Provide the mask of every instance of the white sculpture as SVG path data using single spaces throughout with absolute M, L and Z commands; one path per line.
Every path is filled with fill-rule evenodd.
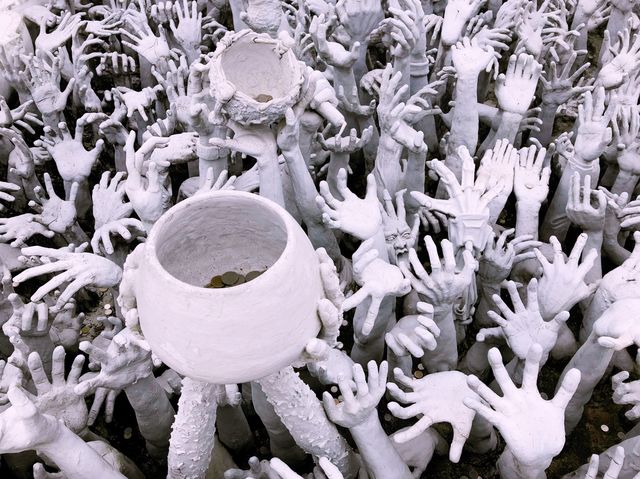
M 461 474 L 508 478 L 635 476 L 639 428 L 616 417 L 620 406 L 630 422 L 639 418 L 638 364 L 628 347 L 640 345 L 640 139 L 640 10 L 634 1 L 426 0 L 278 0 L 31 1 L 0 4 L 0 263 L 0 477 L 230 479 L 392 479 Z M 607 450 L 588 450 L 583 445 L 606 426 L 623 440 Z M 613 380 L 611 392 L 598 386 L 604 378 Z M 598 425 L 589 409 L 596 401 Z

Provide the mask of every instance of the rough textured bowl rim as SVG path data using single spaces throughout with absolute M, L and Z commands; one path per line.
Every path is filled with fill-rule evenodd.
M 221 56 L 236 40 L 249 35 L 254 37 L 254 42 L 256 38 L 262 38 L 267 42 L 271 42 L 275 44 L 279 44 L 286 49 L 285 54 L 291 57 L 291 62 L 292 66 L 298 73 L 298 77 L 291 87 L 290 91 L 284 96 L 272 99 L 267 102 L 259 102 L 241 91 L 236 89 L 232 97 L 239 101 L 251 105 L 251 107 L 259 111 L 263 111 L 272 106 L 282 106 L 296 100 L 300 94 L 300 90 L 305 81 L 304 72 L 299 61 L 291 49 L 283 45 L 281 41 L 273 39 L 267 33 L 258 33 L 249 29 L 245 29 L 237 32 L 230 32 L 219 41 L 216 49 L 210 60 L 211 64 L 211 70 L 215 69 L 217 73 L 212 82 L 210 77 L 211 88 L 215 90 L 215 85 L 223 80 L 231 83 L 224 73 L 221 63 Z
M 255 194 L 230 190 L 232 191 L 216 191 L 189 198 L 178 203 L 159 218 L 152 228 L 144 248 L 145 256 L 151 267 L 166 280 L 176 284 L 194 294 L 212 296 L 217 296 L 226 291 L 233 290 L 239 292 L 247 288 L 255 288 L 258 284 L 268 281 L 275 272 L 276 266 L 285 261 L 291 254 L 292 244 L 295 239 L 295 235 L 290 220 L 282 213 L 287 211 L 273 201 Z M 227 288 L 216 289 L 193 285 L 180 280 L 167 271 L 161 264 L 157 254 L 156 242 L 166 224 L 180 214 L 184 210 L 189 208 L 193 205 L 212 198 L 233 198 L 231 197 L 242 198 L 257 202 L 274 213 L 283 224 L 286 231 L 286 242 L 283 250 L 274 263 L 270 266 L 259 276 L 250 281 Z

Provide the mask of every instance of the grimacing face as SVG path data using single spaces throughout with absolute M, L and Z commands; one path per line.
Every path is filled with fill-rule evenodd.
M 385 240 L 390 252 L 392 248 L 396 257 L 409 253 L 408 250 L 411 246 L 411 230 L 406 223 L 396 220 L 391 220 L 384 223 L 384 232 Z

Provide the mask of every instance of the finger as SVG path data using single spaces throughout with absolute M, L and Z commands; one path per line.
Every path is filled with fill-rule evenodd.
M 366 335 L 370 334 L 375 324 L 377 318 L 381 303 L 384 298 L 383 296 L 375 296 L 371 295 L 371 302 L 369 307 L 367 313 L 362 329 L 362 334 L 366 336 Z
M 513 317 L 514 314 L 498 294 L 495 294 L 491 297 L 494 303 L 502 313 L 503 317 L 508 318 Z M 498 324 L 502 323 L 498 320 L 494 321 Z M 492 315 L 492 319 L 496 320 L 495 319 Z
M 86 358 L 82 355 L 77 355 L 74 359 L 69 373 L 67 379 L 67 384 L 72 385 L 77 385 L 80 377 L 82 373 L 82 369 Z
M 38 303 L 36 306 L 36 311 L 38 319 L 36 329 L 39 333 L 40 332 L 46 331 L 48 323 L 49 317 L 49 309 L 46 303 Z
M 76 278 L 68 285 L 60 296 L 56 303 L 56 307 L 60 309 L 71 299 L 74 294 L 75 294 L 82 288 L 89 285 L 92 282 L 90 278 Z
M 421 327 L 416 327 L 414 330 L 414 334 L 418 337 L 421 343 L 426 349 L 430 351 L 434 351 L 437 347 L 437 342 L 435 338 L 433 333 L 424 329 Z M 439 328 L 438 330 L 438 336 L 439 334 Z
M 387 345 L 393 352 L 397 356 L 401 357 L 406 356 L 406 352 L 403 346 L 396 339 L 391 333 L 385 333 L 385 341 Z
M 47 294 L 59 288 L 63 284 L 68 281 L 72 279 L 73 275 L 70 271 L 66 271 L 60 274 L 59 274 L 47 282 L 42 286 L 36 290 L 36 292 L 30 297 L 31 301 L 39 301 Z M 63 306 L 64 302 L 60 305 Z
M 355 382 L 357 395 L 361 397 L 367 395 L 369 391 L 368 389 L 367 382 L 365 376 L 364 371 L 361 365 L 356 363 L 353 367 L 353 379 Z
M 318 462 L 321 468 L 327 477 L 327 479 L 342 479 L 343 476 L 338 468 L 330 462 L 328 458 L 324 457 L 320 457 Z
M 569 262 L 577 265 L 585 246 L 588 239 L 588 235 L 582 232 L 578 237 L 570 254 L 569 258 Z
M 402 333 L 398 333 L 398 340 L 411 355 L 417 358 L 421 358 L 424 354 L 423 349 L 419 346 L 406 335 Z
M 584 479 L 597 479 L 597 477 L 599 466 L 599 457 L 597 454 L 593 454 L 590 460 L 588 469 Z
M 57 346 L 54 350 L 52 355 L 51 382 L 54 387 L 59 387 L 64 384 L 65 380 L 65 350 L 63 346 Z
M 475 398 L 469 397 L 465 397 L 463 400 L 463 404 L 469 408 L 474 410 L 489 422 L 495 426 L 499 428 L 503 424 L 502 416 L 498 413 Z
M 607 470 L 602 479 L 618 479 L 619 475 L 624 463 L 625 455 L 625 449 L 621 446 L 617 446 L 614 451 L 613 455 L 611 457 L 611 461 Z
M 506 396 L 516 392 L 516 388 L 505 367 L 500 352 L 497 348 L 492 348 L 488 354 L 488 360 L 494 374 L 495 379 L 504 395 Z
M 110 423 L 112 422 L 115 405 L 115 401 L 117 397 L 118 392 L 113 390 L 109 390 L 106 397 L 105 412 L 105 422 Z
M 29 279 L 34 278 L 41 275 L 51 273 L 59 271 L 63 271 L 71 266 L 70 264 L 65 261 L 57 261 L 53 263 L 44 264 L 30 268 L 16 276 L 13 280 L 14 283 L 23 283 Z M 22 248 L 23 255 L 26 252 L 24 251 L 32 248 Z M 30 256 L 29 254 L 25 254 L 25 256 Z
M 525 361 L 522 380 L 522 389 L 526 390 L 537 391 L 537 382 L 543 350 L 539 344 L 534 344 L 530 346 Z
M 364 301 L 368 297 L 368 292 L 365 288 L 361 288 L 355 293 L 344 300 L 342 307 L 342 311 L 348 311 L 354 308 Z
M 95 393 L 91 408 L 88 415 L 88 425 L 90 426 L 94 424 L 105 400 L 107 395 L 107 389 L 103 388 L 98 388 Z
M 432 424 L 432 420 L 427 416 L 425 415 L 408 429 L 395 433 L 393 437 L 394 442 L 401 444 L 409 441 L 416 438 L 426 431 Z
M 441 262 L 438 253 L 436 245 L 431 236 L 426 235 L 424 239 L 425 245 L 426 246 L 432 271 L 435 272 L 441 269 Z
M 38 395 L 43 395 L 51 390 L 51 385 L 48 379 L 41 360 L 40 356 L 37 352 L 33 352 L 28 355 L 27 363 L 32 379 Z
M 453 427 L 453 438 L 450 446 L 449 455 L 449 460 L 454 463 L 458 463 L 460 459 L 462 452 L 464 446 L 468 435 L 463 434 L 457 427 Z
M 28 331 L 32 330 L 33 326 L 33 318 L 35 310 L 35 303 L 29 303 L 24 306 L 21 317 L 21 331 Z
M 564 377 L 552 401 L 555 405 L 563 410 L 565 409 L 580 384 L 581 374 L 579 370 L 574 368 L 568 371 Z
M 94 345 L 88 341 L 82 341 L 79 345 L 79 349 L 89 355 L 91 359 L 97 361 L 102 364 L 106 364 L 110 361 L 110 357 L 108 353 L 104 350 Z

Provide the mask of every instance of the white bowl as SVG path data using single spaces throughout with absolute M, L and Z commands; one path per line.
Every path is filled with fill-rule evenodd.
M 318 259 L 308 238 L 301 228 L 286 211 L 275 203 L 257 195 L 234 191 L 219 191 L 182 201 L 165 213 L 154 226 L 145 245 L 134 287 L 141 327 L 145 337 L 161 360 L 178 372 L 191 378 L 217 384 L 239 383 L 258 379 L 288 366 L 300 356 L 308 340 L 316 336 L 320 328 L 316 304 L 323 296 Z M 204 287 L 212 277 L 230 271 L 245 273 L 264 269 L 264 274 L 244 284 L 222 289 L 209 289 Z
M 230 100 L 224 105 L 224 109 L 232 120 L 245 125 L 254 124 L 268 124 L 277 121 L 283 117 L 286 110 L 294 105 L 299 100 L 303 79 L 303 69 L 292 50 L 284 46 L 279 40 L 275 40 L 266 34 L 258 34 L 248 29 L 236 33 L 228 34 L 219 42 L 210 62 L 210 85 L 211 93 L 214 98 L 221 98 L 228 89 L 229 82 L 235 88 L 235 92 Z

